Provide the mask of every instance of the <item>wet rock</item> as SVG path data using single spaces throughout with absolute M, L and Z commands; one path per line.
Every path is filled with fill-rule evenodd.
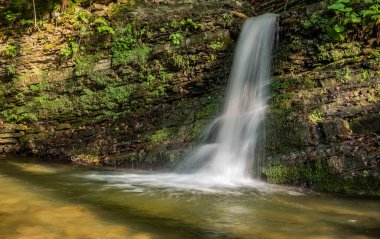
M 3 146 L 2 149 L 4 154 L 13 153 L 17 153 L 19 152 L 21 147 L 18 145 L 6 145 L 8 146 Z M 1 152 L 1 146 L 0 148 L 0 154 Z
M 19 138 L 23 136 L 25 134 L 21 133 L 0 133 L 0 139 L 3 138 L 1 139 L 12 138 Z
M 336 172 L 341 173 L 343 172 L 345 165 L 344 161 L 342 156 L 334 156 L 328 159 L 328 163 L 329 167 L 335 170 Z
M 323 133 L 327 140 L 331 140 L 336 138 L 335 137 L 347 136 L 351 134 L 352 133 L 350 129 L 349 130 L 349 125 L 347 121 L 338 118 L 331 121 L 327 121 L 322 123 L 322 129 Z
M 64 130 L 72 129 L 72 128 L 71 124 L 67 123 L 63 123 L 65 124 L 61 124 L 56 127 L 55 130 L 59 131 Z
M 351 124 L 350 122 L 350 128 L 351 126 L 353 132 L 359 134 L 369 134 L 377 132 L 380 132 L 380 114 L 372 113 L 374 114 L 370 114 L 358 117 L 352 120 Z
M 95 63 L 93 71 L 98 71 L 109 70 L 111 67 L 111 59 L 104 59 L 102 60 L 101 60 L 96 63 Z
M 13 129 L 9 128 L 4 128 L 6 129 L 0 129 L 0 134 L 11 133 L 15 133 L 16 131 L 16 130 L 12 128 Z
M 9 145 L 7 144 L 11 145 L 19 143 L 18 142 L 18 140 L 14 138 L 0 138 L 0 145 Z

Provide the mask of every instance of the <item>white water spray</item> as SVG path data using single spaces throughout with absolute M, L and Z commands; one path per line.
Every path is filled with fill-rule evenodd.
M 223 115 L 214 121 L 207 135 L 205 136 L 206 142 L 198 147 L 193 154 L 186 159 L 178 168 L 180 172 L 200 174 L 233 182 L 243 181 L 252 177 L 259 178 L 259 172 L 263 155 L 264 128 L 263 123 L 267 107 L 268 91 L 271 75 L 272 55 L 276 37 L 278 16 L 274 14 L 264 14 L 247 20 L 240 35 L 229 80 L 229 86 Z

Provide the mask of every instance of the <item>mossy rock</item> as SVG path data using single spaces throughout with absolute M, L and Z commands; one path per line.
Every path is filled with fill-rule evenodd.
M 380 196 L 380 180 L 377 172 L 370 173 L 367 169 L 362 175 L 358 174 L 345 175 L 334 172 L 334 170 L 328 166 L 327 161 L 317 160 L 287 164 L 283 164 L 278 162 L 275 164 L 267 166 L 264 170 L 264 174 L 268 183 L 284 184 L 288 184 L 300 186 L 305 186 L 320 191 L 353 195 Z

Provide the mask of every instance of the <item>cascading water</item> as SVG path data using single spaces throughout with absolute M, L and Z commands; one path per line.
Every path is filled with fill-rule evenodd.
M 271 76 L 271 66 L 272 56 L 277 30 L 277 14 L 266 14 L 248 20 L 245 24 L 239 39 L 230 76 L 226 102 L 223 114 L 212 123 L 204 138 L 204 143 L 197 148 L 177 169 L 177 173 L 155 174 L 127 174 L 93 175 L 89 177 L 108 181 L 112 185 L 128 189 L 143 190 L 147 186 L 170 188 L 191 189 L 216 192 L 226 192 L 226 188 L 251 187 L 258 189 L 268 190 L 268 186 L 261 182 L 251 179 L 259 176 L 260 161 L 263 156 L 264 127 L 263 122 L 267 108 L 268 88 Z M 136 189 L 137 184 L 142 189 Z
M 198 173 L 225 180 L 236 182 L 252 177 L 258 177 L 263 151 L 262 147 L 264 138 L 263 128 L 263 121 L 267 107 L 268 91 L 271 75 L 271 70 L 272 54 L 276 37 L 278 16 L 274 14 L 264 14 L 247 20 L 240 35 L 229 80 L 229 86 L 224 111 L 222 115 L 214 121 L 205 137 L 205 142 L 198 147 L 193 154 L 188 157 L 177 169 L 181 172 Z

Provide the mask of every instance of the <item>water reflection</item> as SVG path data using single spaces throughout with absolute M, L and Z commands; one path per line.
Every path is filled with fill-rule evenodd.
M 86 170 L 67 166 L 36 163 L 29 163 L 14 161 L 0 161 L 0 238 L 147 238 L 187 238 L 326 238 L 377 238 L 380 233 L 380 200 L 373 200 L 342 198 L 330 195 L 292 192 L 288 189 L 268 187 L 264 183 L 255 188 L 252 184 L 236 188 L 232 187 L 205 187 L 207 191 L 194 181 L 197 186 L 185 187 L 184 179 L 171 181 L 175 175 L 166 174 L 156 175 L 133 174 L 125 175 L 113 172 Z

